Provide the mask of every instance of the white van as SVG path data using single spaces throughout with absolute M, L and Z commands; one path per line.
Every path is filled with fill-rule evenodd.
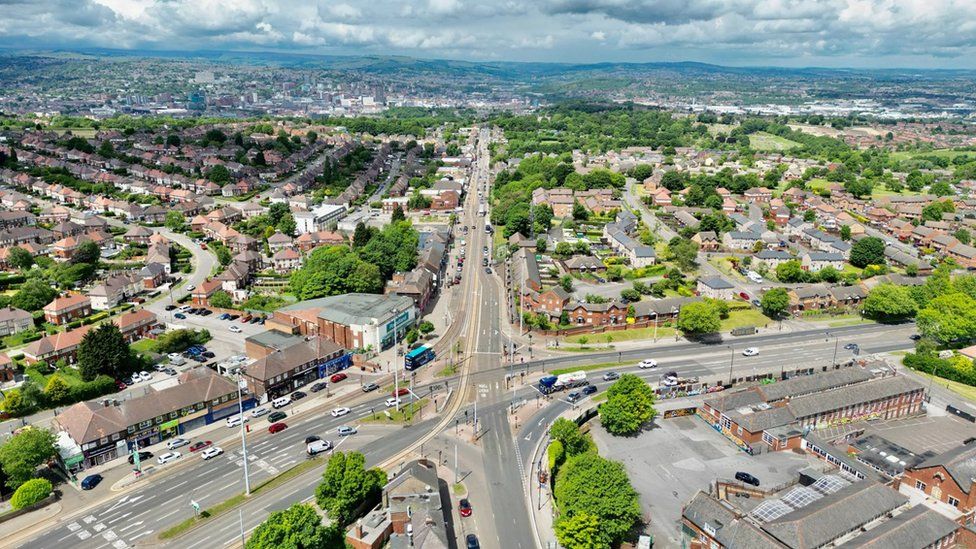
M 763 279 L 763 277 L 754 271 L 748 271 L 747 276 L 749 279 L 755 283 L 762 283 Z
M 230 416 L 230 417 L 226 418 L 226 424 L 228 428 L 236 427 L 240 426 L 242 422 L 242 418 L 241 415 Z M 248 421 L 249 418 L 245 416 L 243 419 L 244 422 Z
M 332 445 L 331 441 L 325 440 L 318 440 L 312 442 L 308 444 L 306 450 L 308 455 L 313 456 L 319 453 L 327 451 L 331 449 Z
M 291 403 L 291 397 L 288 395 L 272 400 L 272 407 L 276 409 L 284 407 Z

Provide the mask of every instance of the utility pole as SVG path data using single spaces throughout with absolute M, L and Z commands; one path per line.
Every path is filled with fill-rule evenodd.
M 238 395 L 240 419 L 240 426 L 242 446 L 243 464 L 243 469 L 245 488 L 245 495 L 250 496 L 250 490 L 247 453 L 246 445 L 245 426 L 245 419 L 243 415 L 242 386 L 243 378 L 241 374 L 238 374 L 237 385 L 238 383 Z
M 730 362 L 729 379 L 729 383 L 730 387 L 732 385 L 733 373 L 733 366 L 734 362 L 735 350 L 733 346 L 730 346 L 731 354 Z
M 458 449 L 457 444 L 455 444 L 454 455 L 454 468 L 455 476 L 454 485 L 458 484 L 459 480 L 458 463 Z

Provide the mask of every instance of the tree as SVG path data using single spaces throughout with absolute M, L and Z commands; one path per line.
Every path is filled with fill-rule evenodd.
M 681 308 L 679 313 L 677 325 L 680 330 L 687 334 L 701 334 L 717 332 L 721 325 L 721 321 L 719 312 L 715 306 L 709 303 L 702 301 L 690 303 Z
M 172 231 L 181 231 L 184 229 L 186 222 L 185 216 L 179 211 L 171 210 L 166 215 L 164 225 Z
M 0 465 L 7 477 L 6 486 L 15 489 L 32 478 L 38 466 L 53 458 L 56 453 L 54 434 L 48 430 L 30 426 L 23 429 L 0 446 Z
M 356 225 L 353 237 L 353 248 L 362 248 L 368 243 L 372 236 L 372 231 L 362 222 L 360 222 Z
M 289 212 L 283 216 L 276 226 L 277 230 L 282 233 L 289 236 L 293 236 L 297 229 L 297 224 L 293 215 Z
M 212 245 L 211 247 L 214 251 L 219 263 L 223 266 L 229 265 L 232 260 L 232 255 L 230 251 L 226 246 L 220 245 Z
M 572 216 L 574 220 L 579 221 L 586 221 L 589 217 L 589 212 L 582 203 L 575 199 L 572 210 Z
M 794 259 L 780 263 L 775 270 L 777 279 L 782 282 L 790 283 L 806 281 L 807 274 L 802 268 L 800 261 Z
M 2 403 L 2 410 L 13 416 L 22 416 L 34 410 L 34 404 L 25 399 L 20 389 L 15 388 L 4 391 Z
M 641 300 L 641 293 L 635 289 L 629 288 L 621 291 L 620 294 L 622 298 L 630 302 L 635 302 Z
M 882 239 L 875 237 L 866 237 L 854 243 L 850 252 L 850 263 L 856 267 L 863 268 L 869 265 L 883 265 L 885 262 L 885 254 L 884 256 L 885 245 Z
M 28 311 L 36 311 L 41 309 L 55 298 L 59 293 L 48 284 L 39 278 L 30 278 L 22 284 L 19 290 L 13 297 L 11 303 L 16 307 Z
M 10 502 L 13 509 L 18 510 L 35 504 L 45 499 L 51 494 L 53 487 L 49 480 L 41 478 L 28 480 L 15 490 Z
M 222 186 L 230 182 L 231 178 L 231 175 L 229 171 L 225 166 L 218 164 L 209 170 L 206 177 L 211 181 Z
M 824 267 L 816 273 L 819 279 L 824 282 L 829 282 L 834 283 L 838 281 L 840 277 L 840 272 L 834 267 L 830 265 Z
M 407 220 L 403 210 L 399 204 L 395 204 L 391 217 L 391 223 L 394 223 Z
M 596 517 L 599 528 L 594 541 L 596 547 L 615 547 L 642 517 L 637 493 L 631 485 L 625 469 L 622 464 L 603 458 L 591 451 L 568 459 L 557 475 L 554 494 L 561 511 L 560 521 L 572 520 L 578 514 L 589 514 Z
M 764 314 L 771 318 L 780 318 L 786 315 L 788 311 L 790 303 L 789 295 L 786 289 L 782 288 L 772 288 L 763 295 L 761 301 L 761 307 Z
M 815 221 L 816 217 L 816 213 L 814 210 L 810 209 L 811 210 L 806 210 L 803 215 L 803 218 L 805 222 L 811 222 Z
M 560 517 L 554 525 L 557 538 L 564 548 L 571 549 L 599 549 L 603 547 L 600 543 L 599 521 L 597 517 L 585 512 L 581 512 L 571 517 Z
M 976 300 L 968 295 L 960 292 L 954 292 L 937 297 L 928 302 L 927 306 L 918 312 L 916 319 L 919 330 L 923 336 L 944 345 L 959 341 L 967 341 L 976 337 Z
M 267 215 L 270 225 L 277 225 L 285 215 L 290 214 L 290 209 L 287 203 L 278 202 L 270 204 Z
M 23 270 L 29 269 L 34 263 L 34 259 L 30 252 L 18 246 L 10 247 L 9 249 L 7 261 L 13 267 Z
M 536 242 L 536 248 L 537 252 L 541 253 L 545 253 L 547 249 L 547 239 L 544 237 L 539 237 Z
M 60 374 L 55 374 L 50 377 L 44 389 L 44 393 L 49 402 L 56 404 L 61 404 L 66 402 L 71 396 L 71 391 L 70 387 Z
M 588 437 L 581 431 L 579 426 L 575 422 L 565 418 L 558 418 L 552 424 L 549 432 L 550 438 L 561 443 L 568 457 L 571 457 L 585 452 L 592 447 L 592 443 Z
M 698 248 L 694 241 L 687 239 L 683 239 L 679 237 L 674 237 L 667 244 L 668 258 L 674 262 L 681 271 L 688 272 L 694 269 L 697 265 L 697 258 Z
M 79 345 L 77 355 L 80 373 L 83 380 L 88 381 L 94 380 L 98 375 L 106 375 L 115 379 L 119 379 L 131 371 L 132 357 L 128 343 L 117 326 L 113 323 L 104 323 L 86 333 Z
M 556 245 L 553 253 L 559 258 L 563 259 L 568 258 L 572 255 L 574 250 L 573 245 L 568 242 L 558 242 Z
M 310 504 L 296 503 L 287 509 L 273 512 L 256 528 L 246 544 L 246 549 L 344 549 L 345 545 L 342 531 L 337 525 L 323 526 L 322 519 Z
M 71 263 L 76 264 L 94 264 L 98 262 L 100 255 L 100 247 L 94 242 L 89 240 L 82 243 L 78 248 L 71 256 Z
M 646 423 L 655 417 L 656 413 L 653 407 L 654 399 L 654 392 L 647 383 L 639 377 L 631 374 L 625 374 L 607 390 L 607 400 L 599 408 L 602 426 L 611 434 L 619 436 L 631 435 L 641 430 Z
M 209 303 L 212 307 L 228 309 L 233 307 L 233 302 L 231 297 L 225 290 L 218 290 L 213 293 L 209 299 Z
M 419 324 L 418 329 L 421 333 L 425 335 L 429 334 L 433 332 L 435 328 L 433 324 L 429 321 L 424 321 Z
M 329 461 L 323 474 L 323 479 L 316 489 L 316 500 L 319 506 L 327 512 L 331 520 L 342 528 L 356 518 L 351 514 L 364 503 L 371 504 L 379 499 L 382 489 L 386 482 L 386 473 L 378 468 L 366 469 L 364 455 L 358 452 L 335 452 Z
M 569 293 L 573 292 L 574 288 L 573 280 L 571 276 L 567 275 L 564 275 L 560 278 L 559 283 L 563 290 Z
M 909 287 L 885 283 L 877 286 L 870 291 L 864 302 L 863 309 L 864 315 L 878 320 L 893 321 L 902 320 L 914 316 L 917 310 L 917 304 L 913 298 Z
M 849 241 L 851 238 L 851 227 L 848 225 L 842 225 L 840 229 L 840 236 L 843 241 Z
M 972 235 L 968 229 L 964 228 L 960 228 L 952 235 L 962 243 L 968 245 L 972 242 Z M 12 248 L 11 252 L 14 250 Z

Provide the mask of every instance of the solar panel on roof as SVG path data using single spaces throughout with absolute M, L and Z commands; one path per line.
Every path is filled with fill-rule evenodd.
M 793 508 L 778 499 L 770 499 L 761 503 L 752 511 L 751 515 L 758 520 L 762 522 L 768 522 L 776 519 L 793 511 Z

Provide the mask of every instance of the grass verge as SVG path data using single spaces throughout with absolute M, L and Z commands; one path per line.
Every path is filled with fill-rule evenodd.
M 198 515 L 185 520 L 161 532 L 158 537 L 163 540 L 175 538 L 196 527 L 207 522 L 211 519 L 233 509 L 242 504 L 249 498 L 241 493 L 201 511 Z M 307 471 L 325 463 L 324 458 L 316 457 L 307 460 L 255 486 L 251 491 L 251 498 L 264 491 L 268 491 Z
M 930 380 L 934 379 L 935 384 L 942 386 L 964 398 L 972 402 L 976 402 L 976 387 L 971 386 L 929 374 L 914 370 L 916 374 Z
M 382 423 L 389 422 L 400 422 L 405 423 L 411 421 L 414 415 L 419 413 L 422 408 L 427 404 L 428 400 L 425 398 L 412 402 L 401 403 L 400 410 L 397 410 L 393 407 L 375 413 L 374 417 L 363 418 L 359 421 L 366 422 L 378 422 Z

